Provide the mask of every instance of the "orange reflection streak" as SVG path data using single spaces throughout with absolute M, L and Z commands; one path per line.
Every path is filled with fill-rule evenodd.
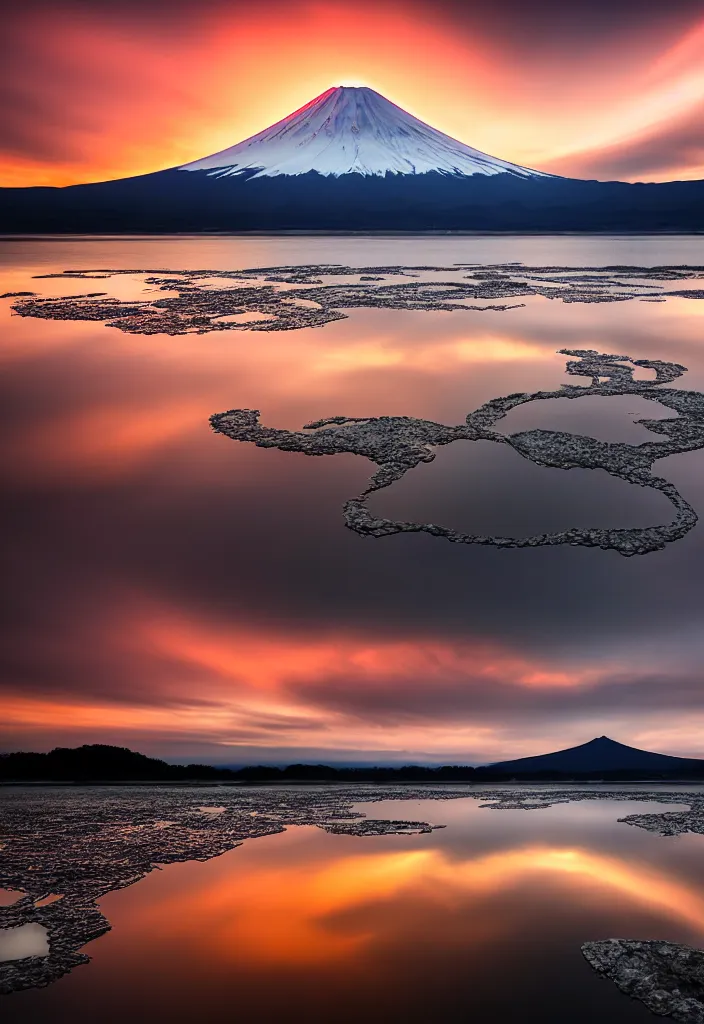
M 545 347 L 522 338 L 514 338 L 494 332 L 473 330 L 469 338 L 467 329 L 458 324 L 454 331 L 459 337 L 448 339 L 436 339 L 411 345 L 399 334 L 383 336 L 375 332 L 376 337 L 339 345 L 332 344 L 329 349 L 312 352 L 311 369 L 324 374 L 347 373 L 373 368 L 398 368 L 433 373 L 447 374 L 449 368 L 455 363 L 460 370 L 464 364 L 501 363 L 519 360 L 530 362 L 548 361 L 549 355 Z
M 191 432 L 203 418 L 203 402 L 179 402 L 169 406 L 127 410 L 122 406 L 102 406 L 66 415 L 55 423 L 43 423 L 27 429 L 21 437 L 12 439 L 12 460 L 14 471 L 19 475 L 33 475 L 40 467 L 42 475 L 49 476 L 55 473 L 89 475 L 94 479 L 98 477 L 113 477 L 130 471 L 166 445 Z
M 133 927 L 168 931 L 170 935 L 189 935 L 193 921 L 203 916 L 208 925 L 201 938 L 209 955 L 226 960 L 234 958 L 255 965 L 325 964 L 361 954 L 383 937 L 385 944 L 402 941 L 410 920 L 401 908 L 419 900 L 438 907 L 462 907 L 470 941 L 481 943 L 493 925 L 480 912 L 480 902 L 512 888 L 529 886 L 534 878 L 578 893 L 615 894 L 645 913 L 656 913 L 704 933 L 704 901 L 696 889 L 650 867 L 591 852 L 583 848 L 532 846 L 460 860 L 452 859 L 438 848 L 398 852 L 377 852 L 356 856 L 330 854 L 323 863 L 314 858 L 306 862 L 289 841 L 287 864 L 260 862 L 249 857 L 240 870 L 235 861 L 212 882 L 204 873 L 201 886 L 180 889 L 176 900 L 170 892 L 156 903 L 133 908 Z

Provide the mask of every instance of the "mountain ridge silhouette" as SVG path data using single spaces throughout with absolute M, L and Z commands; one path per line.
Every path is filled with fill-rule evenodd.
M 147 783 L 251 783 L 402 782 L 431 783 L 454 782 L 476 783 L 522 781 L 636 781 L 704 778 L 704 760 L 671 756 L 634 748 L 602 736 L 575 747 L 540 755 L 476 766 L 466 765 L 341 766 L 320 764 L 264 765 L 225 767 L 198 764 L 176 765 L 121 747 L 99 744 L 88 744 L 75 748 L 56 748 L 47 753 L 17 752 L 0 755 L 0 783 Z

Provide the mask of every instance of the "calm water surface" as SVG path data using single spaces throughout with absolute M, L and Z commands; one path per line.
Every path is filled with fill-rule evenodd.
M 44 744 L 45 728 L 60 742 L 77 743 L 114 723 L 120 741 L 170 754 L 183 741 L 185 757 L 224 757 L 219 742 L 236 742 L 239 761 L 250 760 L 262 744 L 279 748 L 282 760 L 298 759 L 301 747 L 327 759 L 346 748 L 407 759 L 519 755 L 548 730 L 576 743 L 602 733 L 697 755 L 703 722 L 699 693 L 704 595 L 695 566 L 701 564 L 704 533 L 701 526 L 662 552 L 628 560 L 614 553 L 580 548 L 501 551 L 454 545 L 422 534 L 367 541 L 343 528 L 341 505 L 367 481 L 372 464 L 352 455 L 318 459 L 236 443 L 210 433 L 208 416 L 233 407 L 261 409 L 265 424 L 294 428 L 323 416 L 400 414 L 458 423 L 483 401 L 515 391 L 558 388 L 565 380 L 563 346 L 679 361 L 690 367 L 680 386 L 704 390 L 704 302 L 675 298 L 663 303 L 565 304 L 532 296 L 525 308 L 499 312 L 416 312 L 362 309 L 321 329 L 144 337 L 92 323 L 19 319 L 1 302 L 0 468 L 11 492 L 2 525 L 10 544 L 6 573 L 13 595 L 5 639 L 15 685 L 0 736 L 6 746 Z M 301 238 L 10 239 L 0 242 L 0 290 L 36 289 L 47 295 L 85 292 L 86 282 L 32 281 L 32 275 L 73 268 L 226 268 L 326 262 L 362 264 L 523 261 L 531 265 L 704 264 L 704 242 L 698 238 Z M 458 442 L 371 499 L 373 511 L 406 519 L 426 519 L 463 529 L 520 535 L 575 526 L 637 526 L 671 519 L 664 497 L 596 472 L 540 468 L 497 444 Z M 554 428 L 632 442 L 661 439 L 633 419 L 668 414 L 643 399 L 589 399 L 535 404 L 512 411 L 500 429 Z M 530 696 L 467 681 L 473 650 L 536 679 L 619 679 L 593 700 L 578 692 Z M 704 451 L 664 459 L 655 465 L 696 508 L 704 508 Z M 142 293 L 143 279 L 121 278 L 97 284 L 123 297 Z M 263 714 L 261 687 L 277 691 L 276 717 Z M 437 666 L 460 665 L 459 684 Z M 164 698 L 143 705 L 145 692 Z
M 230 408 L 259 408 L 267 425 L 293 428 L 325 416 L 409 415 L 456 424 L 484 401 L 514 392 L 556 388 L 566 380 L 560 348 L 589 348 L 686 364 L 682 387 L 704 391 L 704 303 L 675 298 L 663 303 L 566 304 L 537 298 L 504 313 L 361 310 L 320 330 L 173 336 L 128 335 L 100 324 L 20 319 L 1 301 L 0 469 L 10 491 L 2 519 L 11 602 L 2 637 L 6 660 L 0 749 L 36 748 L 101 739 L 186 758 L 252 761 L 261 747 L 278 749 L 280 760 L 338 759 L 350 750 L 372 759 L 492 758 L 585 740 L 604 732 L 645 745 L 700 755 L 704 529 L 700 526 L 664 551 L 636 559 L 584 548 L 502 551 L 454 545 L 420 534 L 365 541 L 342 525 L 342 503 L 367 481 L 371 464 L 353 455 L 319 459 L 234 443 L 209 431 L 208 416 Z M 17 994 L 2 1002 L 3 1021 L 298 1020 L 643 1022 L 651 1016 L 593 973 L 578 952 L 582 941 L 614 935 L 704 942 L 704 872 L 700 836 L 663 839 L 615 822 L 635 805 L 575 804 L 538 812 L 489 811 L 466 801 L 374 807 L 371 813 L 449 824 L 433 835 L 360 839 L 302 827 L 252 842 L 212 862 L 175 865 L 101 901 L 114 931 L 89 946 L 93 962 L 45 990 Z M 697 238 L 321 238 L 0 240 L 0 291 L 37 290 L 44 295 L 82 293 L 86 282 L 32 281 L 32 275 L 74 268 L 231 268 L 326 262 L 361 265 L 523 261 L 532 265 L 704 264 L 704 242 Z M 397 518 L 431 520 L 461 529 L 518 535 L 579 526 L 636 526 L 670 519 L 662 497 L 597 473 L 541 469 L 499 445 L 456 443 L 373 499 L 372 510 Z M 632 443 L 657 438 L 633 420 L 661 414 L 652 403 L 626 398 L 534 405 L 513 411 L 500 429 L 559 429 Z M 655 464 L 694 507 L 704 511 L 704 451 Z M 117 296 L 141 295 L 143 280 L 99 282 Z
M 178 1021 L 345 1021 L 458 1022 L 473 1019 L 519 1022 L 534 1019 L 550 1024 L 608 1022 L 647 1024 L 651 1014 L 594 973 L 580 955 L 581 942 L 613 935 L 704 943 L 704 867 L 701 836 L 663 839 L 615 820 L 626 813 L 668 810 L 667 805 L 610 801 L 561 805 L 537 812 L 481 810 L 478 800 L 462 799 L 450 802 L 418 801 L 360 805 L 370 816 L 424 820 L 448 826 L 429 835 L 364 838 L 328 835 L 314 827 L 291 827 L 283 834 L 254 840 L 210 862 L 173 865 L 99 901 L 114 930 L 84 948 L 94 959 L 47 989 L 17 993 L 3 1001 L 3 1021 L 90 1020 L 149 1022 L 157 1018 Z

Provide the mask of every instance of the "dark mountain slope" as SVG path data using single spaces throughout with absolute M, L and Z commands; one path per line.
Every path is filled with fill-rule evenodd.
M 486 767 L 491 771 L 517 775 L 547 772 L 574 773 L 611 772 L 628 771 L 648 773 L 652 772 L 673 773 L 704 766 L 702 761 L 675 757 L 647 751 L 625 745 L 602 736 L 581 745 L 547 754 L 495 763 Z
M 96 233 L 325 230 L 360 231 L 601 231 L 605 232 L 704 231 L 704 181 L 634 184 L 541 177 L 524 179 L 508 174 L 456 176 L 433 172 L 411 175 L 366 176 L 354 173 L 337 177 L 311 172 L 294 176 L 256 177 L 247 174 L 235 177 L 216 177 L 207 174 L 170 170 L 127 179 L 61 188 L 0 189 L 0 233 L 43 232 Z

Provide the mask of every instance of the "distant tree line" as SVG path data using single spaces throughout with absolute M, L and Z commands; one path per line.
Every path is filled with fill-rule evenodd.
M 693 762 L 690 766 L 672 771 L 646 771 L 629 769 L 576 773 L 548 771 L 507 774 L 490 766 L 479 767 L 452 765 L 434 767 L 415 765 L 396 767 L 340 767 L 318 764 L 295 764 L 284 767 L 260 765 L 236 769 L 197 764 L 175 765 L 120 747 L 98 744 L 71 748 L 56 748 L 47 753 L 18 752 L 0 755 L 0 782 L 24 782 L 97 783 L 101 782 L 214 783 L 328 783 L 333 782 L 356 783 L 505 783 L 513 780 L 549 782 L 572 781 L 649 781 L 704 778 L 704 762 Z

